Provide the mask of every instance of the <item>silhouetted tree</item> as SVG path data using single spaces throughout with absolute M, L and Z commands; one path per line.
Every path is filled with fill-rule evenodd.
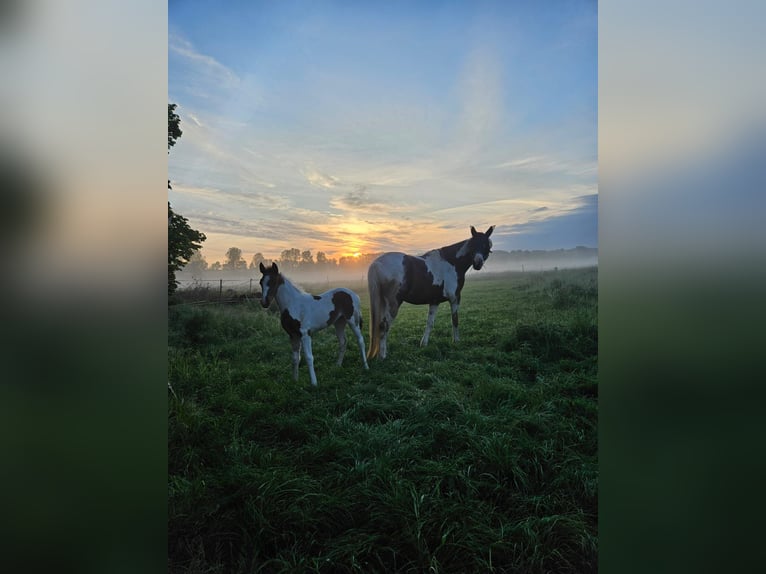
M 258 252 L 253 255 L 248 269 L 254 270 L 255 269 L 259 269 L 259 264 L 266 261 L 263 254 Z
M 242 257 L 242 250 L 237 247 L 230 247 L 226 253 L 226 260 L 223 265 L 223 268 L 229 270 L 234 270 L 247 269 L 247 263 Z
M 168 103 L 168 153 L 170 148 L 174 146 L 176 142 L 181 136 L 183 132 L 180 128 L 180 117 L 175 112 L 177 105 Z
M 289 268 L 296 268 L 300 260 L 301 253 L 299 249 L 295 248 L 283 250 L 281 254 L 280 265 Z
M 178 284 L 174 274 L 188 264 L 193 253 L 201 248 L 201 243 L 206 240 L 206 235 L 190 227 L 187 219 L 173 211 L 168 201 L 168 296 L 172 295 L 177 288 Z M 182 134 L 180 127 L 180 118 L 175 112 L 176 104 L 168 103 L 168 153 Z M 168 179 L 168 189 L 172 188 Z
M 188 224 L 188 220 L 182 216 L 173 212 L 168 201 L 168 294 L 172 295 L 177 288 L 178 284 L 174 274 L 187 265 L 194 252 L 201 248 L 201 243 L 206 239 L 205 235 L 191 228 Z
M 188 271 L 195 277 L 201 276 L 203 272 L 208 269 L 208 264 L 204 257 L 199 250 L 194 252 L 190 258 L 188 263 L 184 269 L 184 271 Z
M 310 250 L 306 250 L 301 253 L 301 264 L 305 266 L 313 265 L 314 261 L 313 256 Z

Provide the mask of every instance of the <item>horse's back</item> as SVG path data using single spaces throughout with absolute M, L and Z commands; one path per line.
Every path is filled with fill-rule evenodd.
M 347 288 L 340 287 L 330 290 L 320 295 L 321 300 L 327 302 L 331 309 L 331 317 L 330 322 L 334 322 L 337 318 L 342 317 L 348 321 L 353 317 L 355 312 L 360 312 L 361 304 L 359 296 L 353 291 Z
M 405 260 L 412 256 L 399 252 L 387 252 L 376 258 L 371 264 L 368 270 L 368 281 L 377 283 L 378 285 L 394 283 L 402 283 L 404 276 L 404 270 Z
M 449 299 L 448 291 L 454 292 L 454 283 L 456 283 L 456 275 L 452 266 L 442 259 L 438 250 L 432 250 L 421 256 L 415 256 L 397 252 L 386 253 L 377 258 L 370 267 L 368 278 L 372 284 L 373 280 L 379 288 L 396 296 L 399 301 L 403 301 L 413 304 L 431 304 L 443 302 Z

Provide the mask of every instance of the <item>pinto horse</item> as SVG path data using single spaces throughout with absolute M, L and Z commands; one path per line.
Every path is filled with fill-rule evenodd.
M 458 324 L 458 308 L 467 270 L 471 267 L 479 271 L 491 252 L 492 243 L 490 238 L 495 226 L 490 227 L 484 234 L 471 227 L 472 238 L 451 245 L 431 250 L 420 256 L 413 256 L 397 252 L 385 253 L 373 261 L 368 270 L 368 288 L 370 296 L 370 344 L 366 358 L 370 359 L 379 355 L 384 360 L 387 354 L 387 336 L 402 302 L 420 305 L 429 304 L 429 311 L 425 331 L 420 344 L 427 345 L 439 304 L 446 301 L 450 302 L 452 315 L 453 341 L 459 341 Z
M 301 346 L 308 366 L 312 385 L 316 387 L 317 381 L 314 366 L 311 335 L 331 325 L 335 325 L 339 346 L 338 366 L 342 365 L 346 347 L 345 327 L 348 323 L 356 338 L 361 352 L 364 368 L 368 369 L 364 341 L 361 331 L 362 324 L 360 300 L 357 294 L 350 290 L 343 288 L 333 289 L 319 295 L 312 295 L 303 291 L 293 284 L 279 272 L 275 262 L 268 269 L 260 262 L 260 270 L 263 275 L 260 281 L 262 307 L 267 308 L 274 299 L 281 312 L 281 325 L 289 335 L 292 347 L 293 378 L 297 381 Z

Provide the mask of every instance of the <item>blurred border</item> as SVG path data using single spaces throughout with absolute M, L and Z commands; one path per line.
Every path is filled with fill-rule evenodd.
M 166 567 L 167 477 L 166 298 L 167 152 L 164 145 L 167 96 L 167 5 L 152 1 L 74 0 L 19 0 L 0 3 L 0 202 L 0 246 L 4 268 L 0 356 L 4 369 L 0 391 L 0 452 L 3 456 L 0 537 L 6 571 L 56 572 L 164 571 Z
M 0 170 L 2 252 L 7 271 L 2 306 L 2 360 L 7 370 L 0 388 L 0 444 L 4 458 L 2 491 L 4 563 L 21 571 L 164 571 L 166 563 L 166 295 L 165 276 L 167 153 L 163 143 L 167 94 L 167 5 L 155 2 L 25 0 L 1 3 Z M 600 568 L 602 572 L 711 572 L 741 570 L 758 565 L 766 436 L 758 412 L 763 402 L 759 360 L 762 347 L 766 131 L 763 65 L 765 6 L 762 2 L 620 1 L 599 2 L 600 336 Z
M 761 561 L 759 546 L 766 435 L 758 413 L 764 397 L 760 364 L 762 344 L 766 194 L 766 76 L 763 71 L 766 6 L 763 2 L 697 2 L 673 0 L 664 2 L 599 2 L 599 81 L 600 437 L 600 568 L 602 572 L 712 572 L 753 570 Z

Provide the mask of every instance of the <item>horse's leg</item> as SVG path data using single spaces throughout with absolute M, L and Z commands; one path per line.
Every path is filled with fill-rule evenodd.
M 387 336 L 392 324 L 398 313 L 398 309 L 400 304 L 395 298 L 387 298 L 384 309 L 381 327 L 381 332 L 380 355 L 381 359 L 385 359 L 387 355 Z
M 450 301 L 452 317 L 453 337 L 453 342 L 459 342 L 458 321 L 459 297 Z
M 436 304 L 431 304 L 429 307 L 429 311 L 425 331 L 420 343 L 421 346 L 425 346 L 428 344 L 430 333 L 433 327 L 436 313 L 438 309 L 438 303 Z
M 302 342 L 303 352 L 305 356 L 308 365 L 310 376 L 312 386 L 317 386 L 317 381 L 314 368 L 314 360 L 312 350 L 312 343 L 310 335 L 306 333 L 302 335 Z
M 369 367 L 366 358 L 365 345 L 363 336 L 360 328 L 356 321 L 352 319 L 349 324 L 357 340 L 358 345 L 362 355 L 363 363 L 365 369 L 369 369 Z
M 291 337 L 292 355 L 293 374 L 293 378 L 296 382 L 298 380 L 299 366 L 300 359 L 301 339 L 298 337 Z
M 337 363 L 338 367 L 342 365 L 343 360 L 346 349 L 346 340 L 345 329 L 346 321 L 340 318 L 335 324 L 336 333 L 339 343 L 339 353 Z

